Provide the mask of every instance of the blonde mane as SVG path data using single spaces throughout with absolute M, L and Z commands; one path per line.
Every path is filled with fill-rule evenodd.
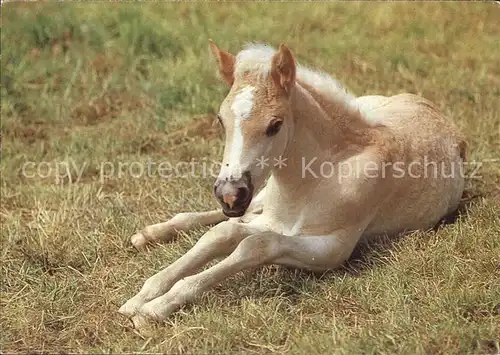
M 343 102 L 351 107 L 353 101 L 356 97 L 346 90 L 347 89 L 330 75 L 326 73 L 306 67 L 296 63 L 297 67 L 297 77 L 298 81 L 302 82 L 316 89 L 321 92 L 327 97 L 334 100 Z M 246 72 L 258 72 L 262 78 L 268 77 L 271 66 L 271 58 L 276 53 L 276 49 L 269 45 L 257 43 L 251 43 L 246 45 L 244 49 L 239 52 L 236 57 L 235 75 L 240 75 Z

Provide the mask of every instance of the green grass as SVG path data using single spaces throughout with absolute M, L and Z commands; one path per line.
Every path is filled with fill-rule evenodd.
M 354 3 L 96 4 L 2 4 L 1 111 L 2 154 L 0 219 L 2 224 L 1 347 L 3 352 L 87 352 L 246 353 L 261 352 L 318 353 L 488 354 L 500 352 L 500 165 L 486 159 L 497 159 L 500 148 L 500 24 L 500 6 L 493 3 Z M 122 303 L 138 291 L 144 280 L 179 257 L 201 236 L 202 230 L 182 235 L 178 241 L 138 253 L 129 246 L 129 236 L 146 225 L 165 220 L 175 212 L 216 208 L 211 192 L 212 178 L 161 178 L 157 172 L 134 179 L 129 172 L 102 179 L 102 163 L 125 164 L 168 161 L 219 160 L 223 151 L 222 133 L 200 125 L 210 121 L 228 89 L 216 79 L 207 39 L 235 53 L 248 41 L 285 42 L 303 64 L 318 67 L 334 75 L 358 95 L 414 92 L 434 101 L 469 136 L 469 160 L 483 162 L 478 172 L 481 178 L 467 180 L 468 193 L 476 196 L 454 224 L 391 241 L 381 240 L 365 248 L 342 269 L 322 275 L 276 267 L 267 267 L 237 275 L 171 317 L 167 323 L 147 336 L 138 335 L 116 311 Z M 26 177 L 35 173 L 38 166 L 43 176 Z M 35 164 L 22 174 L 27 161 Z

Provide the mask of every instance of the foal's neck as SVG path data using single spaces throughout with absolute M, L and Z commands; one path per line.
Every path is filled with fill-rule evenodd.
M 297 88 L 293 102 L 295 103 L 294 114 L 296 120 L 296 124 L 306 130 L 310 130 L 315 133 L 317 139 L 324 140 L 338 152 L 345 149 L 351 149 L 355 147 L 362 148 L 371 144 L 376 132 L 374 125 L 365 119 L 358 109 L 341 97 L 332 97 L 319 91 L 308 84 L 300 83 Z
M 281 180 L 287 180 L 297 178 L 297 174 L 303 174 L 303 166 L 312 160 L 319 162 L 327 161 L 334 164 L 362 151 L 368 146 L 374 143 L 377 136 L 376 128 L 363 117 L 359 111 L 350 107 L 339 99 L 327 97 L 306 84 L 299 83 L 292 94 L 291 100 L 294 119 L 294 130 L 289 140 L 285 155 L 288 164 L 286 169 L 275 169 L 272 175 Z

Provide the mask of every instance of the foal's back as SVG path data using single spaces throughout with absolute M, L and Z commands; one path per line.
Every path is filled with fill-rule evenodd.
M 364 116 L 370 121 L 386 125 L 394 136 L 396 142 L 394 147 L 398 170 L 392 171 L 394 193 L 380 209 L 377 215 L 366 231 L 366 236 L 386 232 L 390 234 L 401 232 L 398 228 L 403 224 L 409 230 L 431 228 L 443 217 L 452 212 L 458 207 L 464 189 L 463 164 L 465 157 L 465 140 L 451 120 L 447 119 L 430 101 L 413 94 L 402 94 L 391 97 L 375 96 L 357 97 L 356 102 Z

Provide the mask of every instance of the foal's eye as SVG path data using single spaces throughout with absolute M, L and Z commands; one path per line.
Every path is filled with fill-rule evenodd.
M 283 121 L 282 119 L 278 118 L 273 118 L 270 123 L 267 129 L 266 130 L 266 135 L 270 137 L 276 135 L 279 131 L 282 125 Z

